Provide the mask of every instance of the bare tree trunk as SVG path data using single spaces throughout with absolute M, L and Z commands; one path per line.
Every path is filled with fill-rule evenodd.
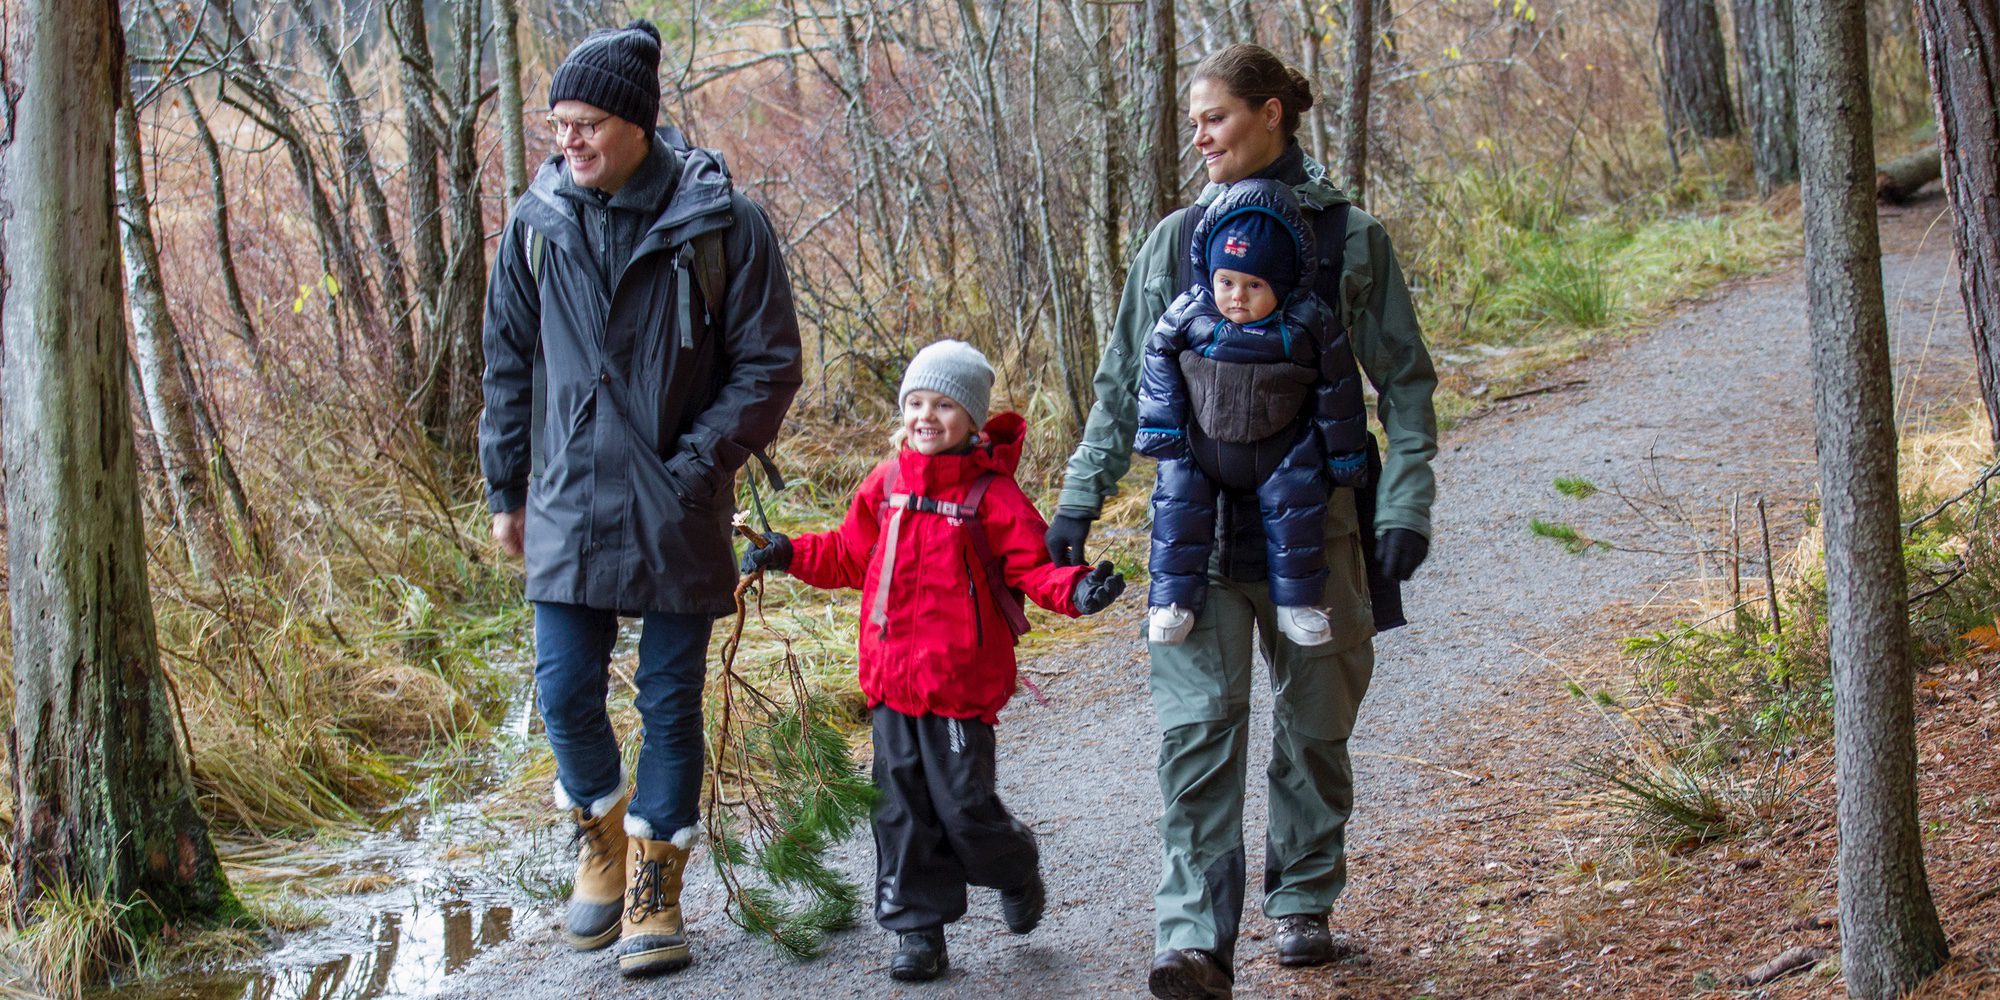
M 1744 100 L 1752 142 L 1753 168 L 1760 191 L 1767 193 L 1798 179 L 1798 131 L 1796 111 L 1796 76 L 1792 0 L 1734 0 L 1734 23 Z
M 1028 130 L 1035 171 L 1038 234 L 1051 304 L 1054 338 L 1051 348 L 1064 398 L 1068 402 L 1072 421 L 1070 433 L 1080 433 L 1085 421 L 1084 387 L 1073 374 L 1079 370 L 1070 323 L 1072 319 L 1066 268 L 1058 258 L 1057 240 L 1068 241 L 1057 233 L 1051 215 L 1050 203 L 1053 199 L 1049 178 L 1048 161 L 1041 138 L 1041 63 L 1044 18 L 1042 0 L 1035 0 L 1028 78 L 1029 87 L 1028 118 L 1033 123 Z
M 230 564 L 229 550 L 209 478 L 188 391 L 176 362 L 180 335 L 167 303 L 151 221 L 151 205 L 146 190 L 136 114 L 128 98 L 117 109 L 115 125 L 119 181 L 124 204 L 121 230 L 127 298 L 141 389 L 161 459 L 161 466 L 192 572 L 201 579 L 210 579 Z
M 1834 688 L 1841 962 L 1850 995 L 1871 1000 L 1893 998 L 1942 964 L 1948 951 L 1927 884 L 1918 818 L 1912 664 L 1909 651 L 1906 584 L 1898 521 L 1897 450 L 1873 179 L 1874 157 L 1863 0 L 1799 0 L 1800 119 L 1814 125 L 1801 133 L 1802 192 L 1828 600 L 1829 642 Z
M 381 264 L 382 307 L 387 310 L 388 330 L 367 330 L 369 337 L 387 336 L 393 383 L 405 399 L 415 391 L 419 375 L 411 324 L 411 311 L 403 260 L 390 219 L 388 202 L 377 175 L 361 116 L 360 103 L 333 37 L 332 29 L 310 0 L 293 0 L 293 7 L 322 66 L 340 155 L 340 168 L 347 181 L 358 187 L 369 234 Z
M 530 181 L 526 152 L 523 94 L 521 90 L 521 67 L 518 34 L 518 0 L 494 0 L 497 40 L 499 117 L 502 136 L 503 163 L 506 202 L 509 206 L 524 193 Z
M 1070 0 L 1070 9 L 1081 41 L 1092 51 L 1087 91 L 1091 96 L 1087 165 L 1084 171 L 1090 229 L 1086 241 L 1088 286 L 1093 292 L 1084 296 L 1091 306 L 1093 358 L 1102 352 L 1102 341 L 1115 321 L 1117 297 L 1108 290 L 1118 288 L 1123 262 L 1121 251 L 1122 186 L 1119 154 L 1124 128 L 1119 112 L 1113 56 L 1111 24 L 1108 5 L 1087 0 Z
M 1727 60 L 1715 0 L 1659 0 L 1657 28 L 1662 59 L 1662 97 L 1669 136 L 1690 132 L 1701 138 L 1718 138 L 1736 135 L 1737 127 L 1729 92 Z
M 483 402 L 481 383 L 483 360 L 481 343 L 482 305 L 486 283 L 484 219 L 480 198 L 482 164 L 478 124 L 480 109 L 486 97 L 481 88 L 480 0 L 457 0 L 450 63 L 454 71 L 446 86 L 455 106 L 449 133 L 451 143 L 446 152 L 452 233 L 447 269 L 445 304 L 440 311 L 447 352 L 444 371 L 447 404 L 445 432 L 441 439 L 448 456 L 470 463 L 475 451 L 477 418 Z
M 1374 5 L 1370 0 L 1355 0 L 1348 5 L 1347 67 L 1342 96 L 1342 182 L 1348 196 L 1357 204 L 1364 204 L 1367 172 L 1369 107 L 1373 72 L 1373 55 L 1375 34 Z
M 1925 43 L 1925 58 L 1937 109 L 1945 189 L 1954 217 L 1954 238 L 1960 274 L 1960 286 L 1979 363 L 1980 384 L 1993 440 L 2000 444 L 2000 246 L 1996 246 L 1994 233 L 2000 233 L 2000 12 L 1989 0 L 1916 0 Z
M 415 299 L 419 305 L 418 356 L 423 376 L 405 403 L 415 407 L 427 434 L 434 441 L 443 441 L 449 430 L 445 388 L 436 377 L 449 346 L 441 310 L 447 297 L 444 287 L 446 259 L 441 197 L 438 178 L 439 135 L 446 132 L 433 92 L 433 62 L 422 0 L 391 0 L 385 14 L 399 54 L 399 74 L 409 166 L 405 178 L 410 243 L 415 263 Z
M 1134 8 L 1138 24 L 1140 63 L 1134 75 L 1139 125 L 1137 134 L 1133 190 L 1134 216 L 1130 230 L 1135 236 L 1145 233 L 1180 205 L 1179 155 L 1180 147 L 1177 39 L 1173 0 L 1144 0 Z
M 1298 24 L 1296 33 L 1301 45 L 1301 70 L 1313 87 L 1315 94 L 1315 105 L 1302 116 L 1300 129 L 1311 154 L 1315 156 L 1332 156 L 1333 148 L 1328 121 L 1331 116 L 1325 100 L 1325 64 L 1322 39 L 1328 32 L 1324 27 L 1326 20 L 1318 14 L 1325 5 L 1318 0 L 1297 0 L 1294 6 Z
M 63 885 L 122 904 L 143 899 L 167 923 L 239 913 L 200 815 L 157 654 L 140 520 L 113 206 L 112 120 L 126 85 L 117 4 L 24 0 L 7 19 L 0 64 L 0 267 L 0 327 L 6 363 L 0 373 L 0 444 L 4 448 L 15 715 L 9 741 L 16 812 L 12 828 L 13 917 L 24 924 L 48 890 Z M 126 928 L 144 934 L 153 926 L 150 912 Z

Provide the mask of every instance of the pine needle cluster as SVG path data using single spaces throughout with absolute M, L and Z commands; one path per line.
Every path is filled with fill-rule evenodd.
M 827 934 L 853 925 L 858 918 L 862 890 L 833 866 L 829 853 L 868 818 L 876 792 L 832 719 L 837 710 L 828 699 L 813 694 L 788 641 L 762 615 L 760 573 L 746 578 L 736 591 L 737 618 L 721 652 L 717 702 L 708 713 L 710 757 L 706 820 L 712 859 L 727 891 L 729 918 L 747 931 L 768 935 L 781 951 L 800 959 L 816 956 Z M 784 647 L 777 676 L 762 683 L 738 671 L 735 662 L 748 617 L 745 595 L 755 587 L 758 597 L 758 623 Z

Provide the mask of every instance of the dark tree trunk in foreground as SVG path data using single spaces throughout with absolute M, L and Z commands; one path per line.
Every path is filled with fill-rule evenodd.
M 15 920 L 26 921 L 48 886 L 65 885 L 118 902 L 146 901 L 128 919 L 129 929 L 144 935 L 158 918 L 170 922 L 239 913 L 198 810 L 157 654 L 148 591 L 128 395 L 124 319 L 113 202 L 113 115 L 125 84 L 117 5 L 109 1 L 24 0 L 7 21 L 0 84 L 12 103 L 0 102 L 0 220 L 4 220 L 4 375 L 0 375 L 15 700 L 10 748 L 16 808 L 11 843 Z
M 1808 280 L 1835 722 L 1841 965 L 1851 996 L 1886 1000 L 1913 986 L 1945 960 L 1947 947 L 1927 884 L 1918 818 L 1912 663 L 1909 651 L 1906 586 L 1898 520 L 1897 450 L 1873 179 L 1875 169 L 1863 0 L 1800 0 L 1797 18 L 1801 122 L 1802 197 Z
M 1981 390 L 1994 442 L 2000 443 L 2000 245 L 1994 241 L 2000 230 L 2000 10 L 1989 0 L 1917 0 L 1927 67 L 1932 84 L 1940 132 L 1944 185 L 1954 217 L 1954 234 L 1961 288 L 1979 364 Z
M 1796 111 L 1796 71 L 1792 0 L 1734 0 L 1734 18 L 1743 97 L 1751 139 L 1754 172 L 1760 191 L 1765 193 L 1798 180 L 1798 131 Z
M 1737 127 L 1729 91 L 1727 61 L 1715 0 L 1659 0 L 1657 27 L 1662 61 L 1661 86 L 1666 123 L 1670 137 L 1690 133 L 1701 138 L 1718 138 L 1736 135 Z
M 1349 197 L 1357 204 L 1364 204 L 1368 149 L 1369 102 L 1372 83 L 1375 32 L 1374 3 L 1361 0 L 1349 4 L 1347 40 L 1347 70 L 1343 84 L 1341 113 L 1342 127 L 1342 183 Z
M 1140 20 L 1140 63 L 1134 75 L 1140 129 L 1135 144 L 1133 189 L 1135 217 L 1130 231 L 1136 235 L 1149 232 L 1153 225 L 1180 206 L 1179 154 L 1182 146 L 1174 0 L 1145 0 L 1133 9 Z

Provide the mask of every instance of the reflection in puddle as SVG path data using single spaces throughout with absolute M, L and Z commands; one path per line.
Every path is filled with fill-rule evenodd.
M 472 957 L 512 936 L 513 909 L 505 906 L 476 907 L 462 900 L 448 900 L 433 908 L 422 907 L 381 913 L 370 919 L 366 941 L 300 941 L 301 947 L 288 946 L 270 956 L 268 964 L 275 971 L 210 977 L 182 977 L 146 986 L 106 991 L 120 1000 L 374 1000 L 384 998 L 429 996 L 442 988 L 446 977 L 462 969 Z M 314 964 L 310 959 L 313 951 L 333 955 Z

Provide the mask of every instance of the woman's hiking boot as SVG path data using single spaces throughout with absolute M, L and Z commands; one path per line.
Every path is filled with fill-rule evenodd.
M 897 949 L 891 961 L 890 976 L 898 981 L 927 981 L 938 978 L 949 966 L 943 927 L 939 926 L 900 933 Z
M 691 826 L 678 831 L 670 840 L 653 839 L 651 825 L 637 817 L 627 816 L 626 826 L 629 842 L 626 897 L 618 957 L 620 972 L 630 977 L 677 971 L 691 962 L 688 942 L 684 934 L 680 901 L 684 872 L 699 828 Z
M 1001 891 L 1001 909 L 1004 922 L 1009 931 L 1018 935 L 1028 934 L 1038 926 L 1044 914 L 1046 903 L 1046 890 L 1044 882 L 1038 870 L 1032 881 L 1024 887 Z
M 611 795 L 587 805 L 575 805 L 558 783 L 555 793 L 558 805 L 569 811 L 575 824 L 574 841 L 581 845 L 564 927 L 564 939 L 574 950 L 589 951 L 603 948 L 619 937 L 626 889 L 625 856 L 627 841 L 624 822 L 629 795 L 622 787 Z
M 1152 995 L 1160 1000 L 1229 1000 L 1233 993 L 1233 977 L 1210 952 L 1200 949 L 1168 949 L 1157 953 L 1150 968 L 1148 985 Z
M 1276 945 L 1280 965 L 1288 967 L 1301 967 L 1322 965 L 1334 959 L 1334 947 L 1328 927 L 1328 917 L 1323 914 L 1294 914 L 1278 918 Z
M 1332 638 L 1331 623 L 1325 611 L 1317 608 L 1280 606 L 1275 609 L 1276 624 L 1280 633 L 1302 648 L 1327 644 Z

